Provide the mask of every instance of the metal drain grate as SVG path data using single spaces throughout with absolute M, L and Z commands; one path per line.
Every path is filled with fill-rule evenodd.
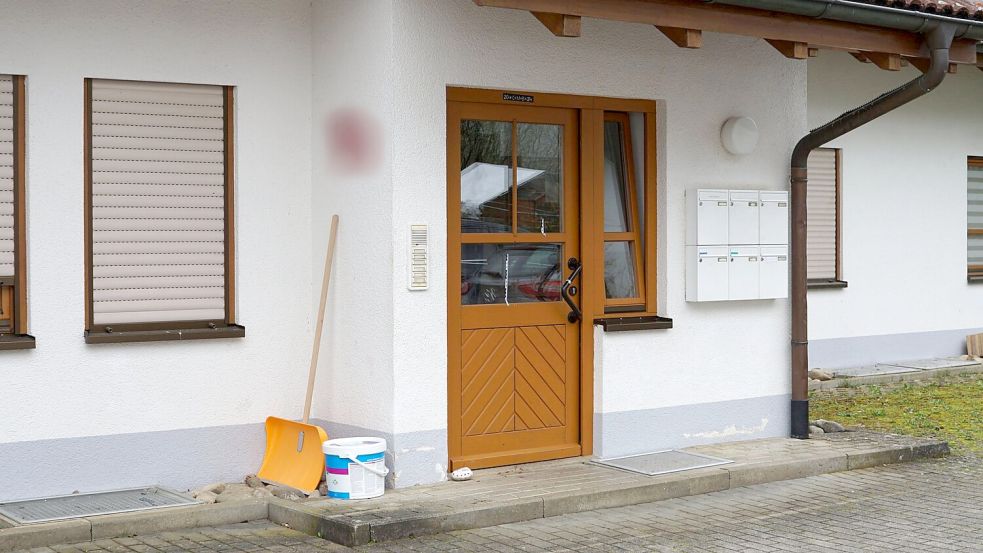
M 196 500 L 173 491 L 157 487 L 139 488 L 32 499 L 0 503 L 0 515 L 20 524 L 29 524 L 84 517 L 144 510 L 157 508 L 198 504 Z
M 652 476 L 731 463 L 734 461 L 704 455 L 674 450 L 667 450 L 657 452 L 593 461 L 598 464 Z

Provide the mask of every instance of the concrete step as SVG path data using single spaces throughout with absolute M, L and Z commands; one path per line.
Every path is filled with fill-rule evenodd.
M 269 520 L 303 532 L 349 546 L 525 521 L 563 514 L 651 502 L 730 489 L 739 487 L 947 455 L 949 449 L 943 441 L 869 432 L 843 432 L 806 440 L 768 439 L 686 448 L 692 452 L 734 460 L 731 464 L 655 476 L 646 476 L 590 463 L 587 459 L 565 460 L 478 471 L 470 482 L 453 482 L 388 491 L 383 497 L 367 500 L 318 499 L 299 503 L 273 499 L 269 506 Z

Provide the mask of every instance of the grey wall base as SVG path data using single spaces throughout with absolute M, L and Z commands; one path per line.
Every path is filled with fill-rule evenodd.
M 258 471 L 265 451 L 265 427 L 263 423 L 72 438 L 0 443 L 0 501 L 133 487 L 157 484 L 179 490 L 186 490 L 213 482 L 241 481 L 244 475 Z M 328 431 L 329 437 L 374 436 L 387 438 L 387 464 L 391 471 L 389 486 L 403 487 L 416 484 L 436 482 L 446 478 L 447 440 L 446 430 L 415 432 L 395 435 L 322 420 L 311 420 Z
M 779 395 L 738 400 L 698 404 L 643 410 L 601 413 L 595 413 L 595 443 L 594 456 L 602 458 L 608 458 L 713 443 L 785 436 L 789 433 L 790 395 Z
M 983 332 L 983 328 L 962 329 L 855 337 L 809 340 L 809 368 L 827 368 L 831 369 L 855 367 L 898 361 L 953 356 L 966 353 L 966 335 Z

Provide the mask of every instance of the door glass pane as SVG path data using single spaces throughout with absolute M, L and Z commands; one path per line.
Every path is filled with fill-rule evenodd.
M 518 244 L 462 244 L 461 268 L 462 280 L 461 285 L 462 305 L 523 303 L 561 301 L 560 288 L 563 282 L 562 265 L 562 246 L 558 244 L 541 244 L 522 243 Z
M 627 232 L 631 230 L 629 226 L 628 195 L 624 150 L 624 136 L 621 121 L 605 121 L 604 132 L 604 232 Z
M 630 298 L 638 297 L 633 252 L 632 253 L 633 244 L 627 241 L 614 241 L 605 243 L 604 268 L 605 291 L 607 299 Z
M 461 232 L 466 233 L 495 233 L 512 231 L 512 126 L 510 122 L 463 120 L 461 124 Z
M 563 162 L 562 154 L 563 146 L 563 127 L 559 125 L 519 123 L 517 131 L 518 143 L 517 148 L 518 232 L 562 232 Z

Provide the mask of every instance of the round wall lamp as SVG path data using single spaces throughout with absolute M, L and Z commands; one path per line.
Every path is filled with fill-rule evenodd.
M 759 136 L 758 128 L 756 122 L 749 117 L 740 116 L 742 117 L 732 117 L 725 122 L 721 130 L 721 140 L 725 149 L 732 154 L 737 155 L 746 155 L 753 152 L 757 144 Z

